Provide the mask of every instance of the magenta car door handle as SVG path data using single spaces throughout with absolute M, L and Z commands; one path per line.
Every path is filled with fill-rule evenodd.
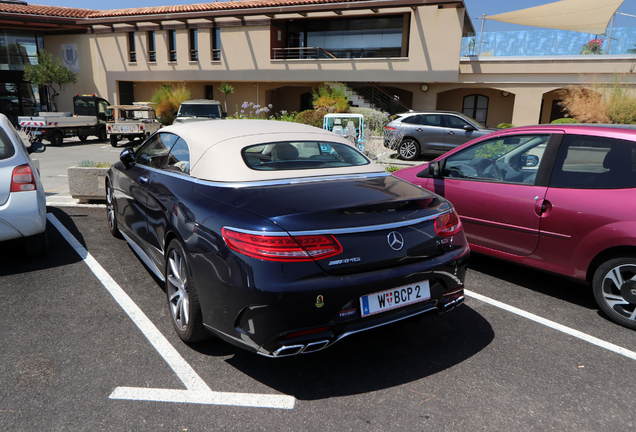
M 547 200 L 543 199 L 539 199 L 539 197 L 535 195 L 535 204 L 534 209 L 537 215 L 543 217 L 548 215 L 549 214 L 552 207 L 551 203 Z

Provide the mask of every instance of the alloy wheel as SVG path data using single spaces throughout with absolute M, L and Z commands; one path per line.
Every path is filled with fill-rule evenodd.
M 170 251 L 168 259 L 167 278 L 168 283 L 166 285 L 168 292 L 167 292 L 170 309 L 175 326 L 182 332 L 186 331 L 190 321 L 189 310 L 188 276 L 185 260 L 176 248 Z

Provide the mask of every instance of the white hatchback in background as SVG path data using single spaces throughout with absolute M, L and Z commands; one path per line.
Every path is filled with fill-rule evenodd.
M 23 238 L 25 243 L 27 254 L 32 257 L 45 255 L 47 251 L 46 226 L 46 201 L 45 194 L 38 171 L 29 155 L 32 152 L 41 152 L 46 149 L 40 141 L 33 142 L 29 148 L 25 146 L 18 133 L 5 115 L 0 114 L 0 241 L 4 241 Z

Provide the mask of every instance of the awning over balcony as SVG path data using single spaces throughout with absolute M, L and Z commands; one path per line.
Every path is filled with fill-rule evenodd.
M 516 11 L 485 17 L 492 20 L 515 24 L 596 34 L 605 35 L 608 24 L 612 17 L 624 0 L 562 0 L 556 2 Z

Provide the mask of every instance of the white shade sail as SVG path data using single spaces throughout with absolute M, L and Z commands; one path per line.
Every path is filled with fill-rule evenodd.
M 612 17 L 624 0 L 562 0 L 556 2 L 516 11 L 486 17 L 484 18 L 514 24 L 589 33 L 605 35 L 608 24 Z

